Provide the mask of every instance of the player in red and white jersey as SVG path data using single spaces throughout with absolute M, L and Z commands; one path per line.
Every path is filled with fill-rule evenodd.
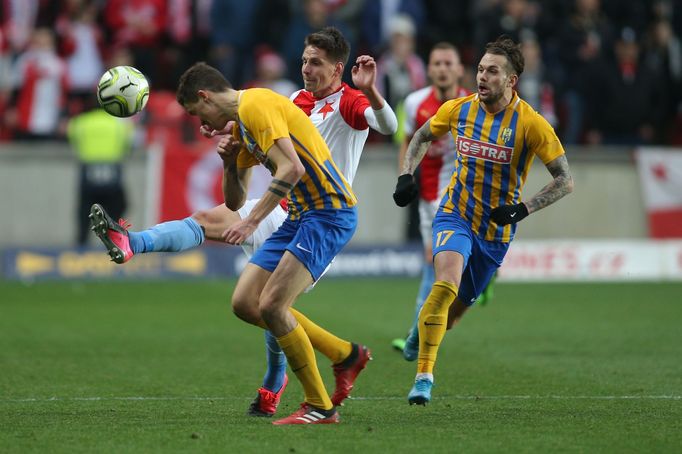
M 376 65 L 373 58 L 365 55 L 357 57 L 352 73 L 353 84 L 359 89 L 353 89 L 341 80 L 350 51 L 349 43 L 338 30 L 331 26 L 306 37 L 302 60 L 303 89 L 294 93 L 291 98 L 296 105 L 306 112 L 321 134 L 330 149 L 334 162 L 350 184 L 353 180 L 370 127 L 384 134 L 393 134 L 397 128 L 396 115 L 376 89 Z M 223 241 L 223 232 L 235 223 L 246 217 L 258 200 L 249 200 L 237 211 L 231 211 L 224 204 L 205 211 L 200 211 L 185 219 L 162 223 L 141 232 L 129 231 L 109 218 L 101 206 L 94 205 L 91 214 L 93 229 L 108 249 L 110 255 L 116 263 L 125 263 L 137 253 L 186 250 L 200 245 L 207 239 Z M 349 394 L 356 377 L 370 358 L 370 352 L 366 347 L 337 338 L 309 321 L 305 322 L 314 328 L 315 335 L 309 335 L 312 345 L 332 361 L 337 388 L 331 398 L 334 405 L 340 405 Z M 273 416 L 286 385 L 286 359 L 274 337 L 266 332 L 266 354 L 268 366 L 261 388 L 248 413 L 255 416 Z M 272 211 L 256 230 L 241 246 L 249 256 L 281 225 L 287 215 L 285 207 Z M 207 137 L 225 135 L 218 144 L 219 155 L 230 141 L 230 126 L 219 132 L 202 125 L 202 134 Z
M 393 340 L 392 345 L 403 352 L 404 358 L 412 362 L 416 359 L 419 346 L 417 323 L 418 314 L 430 290 L 434 280 L 434 272 L 432 258 L 431 227 L 442 193 L 447 187 L 454 169 L 456 158 L 455 143 L 450 133 L 432 142 L 420 164 L 419 191 L 419 206 L 420 228 L 424 251 L 424 263 L 421 282 L 416 302 L 414 320 L 406 339 L 399 338 Z M 427 71 L 432 84 L 408 95 L 404 102 L 405 114 L 404 124 L 405 139 L 401 145 L 398 168 L 402 168 L 404 157 L 410 140 L 417 129 L 433 116 L 445 101 L 469 95 L 469 91 L 459 85 L 464 72 L 457 48 L 448 42 L 440 42 L 433 46 L 430 52 Z
M 333 73 L 327 74 L 319 68 L 325 58 L 325 51 L 314 45 L 307 45 L 303 55 L 303 74 L 305 88 L 292 94 L 291 98 L 294 103 L 307 113 L 331 150 L 333 159 L 338 168 L 344 173 L 346 180 L 352 184 L 369 131 L 370 127 L 385 135 L 393 134 L 397 127 L 397 120 L 393 111 L 386 101 L 380 95 L 375 86 L 376 66 L 371 56 L 358 56 L 353 74 L 353 82 L 360 90 L 352 88 L 341 81 L 339 72 L 344 70 L 338 66 Z M 360 68 L 367 69 L 361 72 Z

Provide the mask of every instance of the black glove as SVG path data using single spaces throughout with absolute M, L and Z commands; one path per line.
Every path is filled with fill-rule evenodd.
M 418 189 L 415 181 L 413 175 L 409 174 L 399 175 L 393 197 L 395 203 L 400 207 L 404 207 L 410 204 L 418 195 Z
M 527 208 L 523 202 L 515 205 L 505 205 L 499 206 L 493 209 L 490 214 L 490 218 L 498 225 L 502 226 L 518 222 L 527 217 L 529 213 Z

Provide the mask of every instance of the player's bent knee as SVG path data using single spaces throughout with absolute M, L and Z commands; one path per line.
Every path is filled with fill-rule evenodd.
M 280 312 L 272 305 L 266 305 L 259 308 L 259 314 L 262 319 L 270 326 L 280 318 L 279 316 Z
M 246 322 L 252 324 L 256 325 L 260 325 L 261 318 L 259 313 L 248 308 L 236 306 L 233 305 L 232 308 L 233 312 L 237 317 Z
M 260 314 L 258 308 L 258 301 L 246 295 L 235 293 L 232 298 L 232 310 L 236 316 L 243 320 L 256 325 L 260 319 Z
M 285 317 L 288 310 L 289 305 L 285 303 L 286 299 L 283 295 L 281 295 L 276 292 L 264 292 L 259 299 L 259 305 L 258 305 L 260 317 L 268 323 L 271 321 L 275 321 L 280 320 Z

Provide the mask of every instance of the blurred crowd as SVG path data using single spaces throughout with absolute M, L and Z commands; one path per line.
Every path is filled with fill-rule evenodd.
M 456 45 L 468 70 L 463 85 L 475 91 L 475 68 L 485 43 L 505 33 L 521 43 L 527 66 L 516 89 L 554 125 L 565 144 L 682 144 L 682 0 L 232 0 L 4 0 L 0 14 L 0 140 L 64 139 L 66 120 L 92 106 L 96 84 L 106 68 L 121 64 L 134 65 L 149 78 L 152 90 L 148 115 L 163 115 L 169 104 L 153 103 L 154 97 L 172 102 L 175 83 L 185 68 L 202 59 L 219 68 L 236 87 L 266 86 L 287 96 L 300 86 L 300 58 L 305 35 L 330 24 L 339 28 L 352 43 L 351 59 L 366 52 L 378 59 L 378 86 L 391 105 L 396 109 L 407 94 L 428 84 L 424 63 L 431 45 L 446 40 Z

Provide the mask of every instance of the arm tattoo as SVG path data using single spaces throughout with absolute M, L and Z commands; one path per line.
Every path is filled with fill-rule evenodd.
M 271 184 L 268 188 L 268 192 L 269 191 L 275 194 L 280 197 L 285 198 L 290 191 L 294 188 L 294 185 L 282 180 L 273 178 Z
M 566 195 L 572 192 L 574 186 L 572 177 L 570 173 L 568 164 L 565 154 L 546 164 L 548 170 L 553 177 L 552 181 L 544 187 L 527 202 L 524 202 L 530 214 L 550 205 Z
M 272 184 L 279 186 L 286 189 L 288 193 L 294 186 L 291 184 L 282 180 L 272 178 Z
M 268 187 L 268 191 L 271 192 L 279 197 L 283 198 L 287 196 L 288 195 L 284 192 L 276 188 L 271 185 L 271 186 Z
M 419 164 L 423 158 L 431 143 L 436 137 L 430 132 L 430 120 L 429 120 L 417 130 L 409 143 L 403 164 L 402 174 L 406 173 L 413 174 Z

